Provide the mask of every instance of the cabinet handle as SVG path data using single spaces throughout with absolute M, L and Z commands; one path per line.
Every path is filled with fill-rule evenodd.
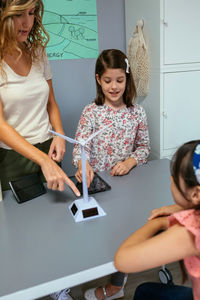
M 167 113 L 163 111 L 162 114 L 165 119 L 167 118 Z
M 163 25 L 168 26 L 168 22 L 166 22 L 163 18 Z

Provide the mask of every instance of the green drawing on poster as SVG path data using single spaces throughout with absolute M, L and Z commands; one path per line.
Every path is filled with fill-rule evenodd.
M 75 59 L 90 58 L 96 58 L 98 55 L 98 40 L 97 15 L 96 0 L 43 0 L 45 10 L 43 20 L 43 24 L 50 36 L 50 40 L 47 46 L 46 51 L 49 59 L 52 60 Z

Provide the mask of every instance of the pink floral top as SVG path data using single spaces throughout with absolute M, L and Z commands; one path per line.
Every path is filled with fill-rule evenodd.
M 200 254 L 200 210 L 198 210 L 190 209 L 175 213 L 169 217 L 170 225 L 171 226 L 177 223 L 179 223 L 184 226 L 185 226 L 188 231 L 194 236 L 195 246 L 199 253 Z M 199 257 L 195 256 L 185 257 L 184 262 L 185 266 L 191 279 L 193 290 L 194 300 L 200 300 L 200 256 Z
M 93 133 L 97 131 L 106 125 L 112 123 L 112 126 L 108 128 L 90 141 L 86 146 L 86 157 L 93 169 L 93 170 L 97 172 L 111 169 L 117 162 L 125 160 L 131 157 L 135 158 L 138 164 L 145 164 L 150 151 L 148 127 L 147 122 L 146 114 L 144 110 L 140 105 L 136 104 L 132 107 L 124 107 L 119 110 L 114 110 L 105 104 L 103 105 L 97 105 L 93 103 L 86 106 L 83 111 L 79 122 L 75 138 L 78 140 L 81 139 L 86 139 Z M 81 159 L 80 146 L 76 144 L 73 150 L 73 164 L 77 166 L 77 162 Z

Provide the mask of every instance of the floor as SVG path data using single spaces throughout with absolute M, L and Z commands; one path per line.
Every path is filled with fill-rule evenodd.
M 129 275 L 127 283 L 125 287 L 125 295 L 123 299 L 124 300 L 132 300 L 135 289 L 140 283 L 145 282 L 151 281 L 154 282 L 159 282 L 158 272 L 161 268 L 157 268 L 155 269 L 139 273 Z M 76 287 L 72 287 L 70 295 L 73 297 L 74 300 L 84 300 L 83 295 L 85 290 L 89 288 L 104 285 L 108 282 L 110 276 L 105 276 L 107 277 L 100 278 L 95 280 Z M 173 282 L 176 284 L 181 284 L 181 272 L 180 268 L 179 263 L 172 263 L 174 264 L 169 264 L 167 267 L 170 271 L 173 277 Z M 48 300 L 52 299 L 48 296 L 46 297 L 40 298 L 40 300 Z M 190 286 L 190 282 L 189 284 L 188 280 L 185 284 L 186 286 Z

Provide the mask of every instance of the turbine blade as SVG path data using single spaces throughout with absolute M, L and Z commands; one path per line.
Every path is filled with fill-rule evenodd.
M 53 133 L 55 135 L 59 136 L 64 139 L 71 143 L 76 144 L 80 144 L 79 141 L 76 140 L 63 135 L 52 130 L 49 130 L 49 132 Z
M 101 133 L 101 132 L 105 130 L 109 127 L 112 126 L 112 122 L 111 124 L 107 125 L 101 129 L 94 133 L 90 135 L 90 136 L 85 142 L 85 144 L 91 140 L 97 135 Z

